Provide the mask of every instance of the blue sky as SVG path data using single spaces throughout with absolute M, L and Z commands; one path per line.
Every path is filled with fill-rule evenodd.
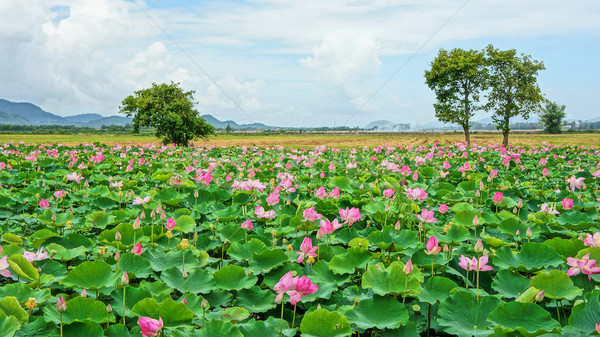
M 117 114 L 120 101 L 134 91 L 148 87 L 154 82 L 180 81 L 185 89 L 196 91 L 197 108 L 201 113 L 242 123 L 255 122 L 286 126 L 363 126 L 376 119 L 423 124 L 435 120 L 433 105 L 435 97 L 424 83 L 423 73 L 440 48 L 482 49 L 491 42 L 496 48 L 517 50 L 543 62 L 547 69 L 539 74 L 539 85 L 548 98 L 566 105 L 568 118 L 584 120 L 600 116 L 595 99 L 600 92 L 598 60 L 600 56 L 600 2 L 596 0 L 569 2 L 550 0 L 515 1 L 413 0 L 250 0 L 246 1 L 218 0 L 197 1 L 57 0 L 30 2 L 2 0 L 0 9 L 0 99 L 32 102 L 51 112 L 61 115 L 84 113 Z M 380 91 L 376 92 L 395 71 L 399 71 Z M 485 118 L 487 113 L 479 113 L 476 118 Z M 450 21 L 434 34 L 451 17 Z

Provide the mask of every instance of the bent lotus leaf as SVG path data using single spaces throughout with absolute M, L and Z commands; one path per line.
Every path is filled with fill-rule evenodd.
M 269 271 L 273 268 L 277 266 L 281 265 L 288 260 L 288 256 L 281 250 L 277 249 L 270 249 L 253 255 L 249 263 L 249 269 L 255 274 L 262 274 Z
M 227 290 L 238 290 L 251 288 L 257 281 L 257 277 L 253 275 L 248 275 L 245 270 L 241 267 L 236 265 L 229 265 L 215 272 L 213 276 L 215 280 L 217 288 Z
M 106 322 L 108 318 L 107 313 L 107 306 L 101 302 L 90 298 L 86 298 L 78 296 L 66 302 L 66 311 L 63 313 L 62 318 L 64 323 L 82 322 L 89 320 L 98 323 L 102 323 Z M 60 315 L 57 311 L 55 305 L 44 306 L 44 317 L 48 320 L 58 324 L 60 323 Z
M 166 188 L 158 192 L 155 197 L 157 198 L 166 204 L 170 206 L 175 206 L 185 199 L 185 196 L 179 193 L 175 190 L 170 188 Z
M 27 322 L 29 318 L 29 314 L 23 309 L 17 300 L 15 296 L 9 296 L 1 299 L 0 302 L 0 312 L 3 312 L 7 316 L 13 316 L 22 324 Z
M 569 325 L 576 327 L 590 336 L 595 330 L 595 326 L 600 320 L 600 290 L 595 290 L 590 293 L 587 293 L 585 297 L 586 301 L 578 304 L 574 306 L 571 312 L 571 316 L 569 318 Z
M 77 322 L 64 326 L 63 337 L 79 337 L 83 336 L 90 337 L 100 337 L 104 336 L 104 332 L 102 328 L 99 324 L 94 322 L 90 320 L 86 320 L 82 322 Z
M 342 255 L 337 255 L 332 258 L 330 262 L 329 267 L 335 274 L 350 274 L 354 273 L 356 268 L 360 269 L 365 267 L 366 263 L 371 259 L 371 253 L 367 249 L 355 247 L 347 249 L 347 253 Z
M 569 276 L 565 272 L 558 270 L 551 270 L 547 273 L 543 272 L 532 278 L 530 285 L 540 290 L 544 290 L 546 297 L 556 300 L 565 298 L 571 300 L 581 295 L 583 290 L 573 285 L 573 283 Z
M 498 272 L 494 278 L 491 285 L 494 290 L 503 295 L 504 298 L 517 298 L 522 294 L 528 289 L 530 284 L 530 280 L 526 277 L 522 276 L 517 272 L 510 271 L 505 269 Z
M 523 244 L 520 251 L 514 254 L 509 246 L 505 246 L 498 249 L 494 258 L 493 263 L 501 269 L 515 269 L 524 272 L 531 272 L 546 268 L 559 266 L 563 264 L 563 260 L 557 252 L 552 248 L 542 243 L 536 243 L 532 242 Z
M 376 328 L 379 329 L 394 329 L 406 324 L 409 318 L 407 310 L 404 305 L 397 300 L 393 298 L 385 296 L 385 297 L 374 295 L 371 299 L 360 301 L 358 305 L 345 313 L 346 317 L 350 323 L 355 324 L 362 329 Z
M 4 314 L 4 313 L 0 311 L 0 336 L 14 336 L 15 332 L 21 328 L 21 325 L 16 317 L 12 316 L 8 316 Z
M 4 298 L 8 296 L 14 296 L 19 303 L 23 303 L 30 298 L 35 298 L 37 303 L 42 304 L 46 302 L 50 297 L 50 289 L 32 289 L 22 283 L 15 283 L 11 284 L 7 284 L 0 288 L 0 298 Z
M 196 227 L 196 225 L 197 225 L 195 221 L 191 216 L 187 215 L 180 215 L 176 220 L 176 229 L 184 233 L 189 233 L 193 231 Z
M 457 284 L 453 281 L 445 277 L 433 276 L 428 279 L 420 294 L 418 296 L 419 300 L 430 304 L 434 304 L 438 301 L 442 302 L 448 297 L 450 296 L 452 290 L 456 288 Z
M 37 269 L 28 261 L 21 255 L 17 254 L 10 256 L 7 260 L 11 270 L 18 275 L 32 281 L 37 281 L 39 277 L 39 273 Z
M 266 321 L 256 320 L 253 319 L 246 323 L 240 326 L 240 330 L 244 337 L 279 337 L 280 320 L 272 317 L 269 317 Z M 285 336 L 294 336 L 296 333 L 296 329 L 286 329 L 287 325 L 284 321 L 284 327 L 282 333 Z
M 141 256 L 131 253 L 126 253 L 121 256 L 119 263 L 120 263 L 120 269 L 128 272 L 129 273 L 133 273 L 136 277 L 143 278 L 153 273 L 150 263 L 145 257 Z
M 494 332 L 487 328 L 491 325 L 488 321 L 488 316 L 502 301 L 494 297 L 487 296 L 481 297 L 479 303 L 475 295 L 470 292 L 463 291 L 456 293 L 445 300 L 440 304 L 438 312 L 438 323 L 445 328 L 446 332 L 460 336 L 486 336 Z
M 151 296 L 150 292 L 146 289 L 142 287 L 134 287 L 130 285 L 127 288 L 125 293 L 126 297 L 126 304 L 125 302 L 126 310 L 126 316 L 130 317 L 130 312 L 134 305 L 140 301 L 146 298 L 150 298 Z M 112 292 L 111 295 L 113 300 L 111 303 L 112 308 L 114 313 L 118 314 L 119 316 L 123 316 L 123 289 L 121 288 Z
M 198 269 L 188 273 L 188 277 L 185 281 L 182 273 L 176 266 L 163 272 L 160 277 L 169 287 L 183 291 L 184 289 L 191 293 L 207 293 L 214 289 L 215 285 L 215 282 L 212 276 L 206 271 L 202 269 Z
M 105 212 L 99 211 L 97 211 L 90 214 L 86 217 L 85 226 L 91 228 L 97 228 L 102 229 L 106 228 L 106 226 L 112 222 L 114 218 L 114 216 L 110 215 Z
M 206 324 L 201 331 L 194 336 L 203 337 L 225 336 L 230 337 L 244 337 L 237 326 L 233 325 L 231 322 L 220 320 L 209 320 Z
M 577 255 L 579 251 L 586 247 L 582 240 L 576 239 L 565 239 L 558 237 L 556 237 L 550 240 L 547 240 L 543 243 L 549 246 L 556 250 L 559 254 L 565 258 L 568 257 L 573 257 Z
M 184 324 L 190 323 L 194 316 L 192 312 L 188 309 L 184 303 L 176 302 L 171 298 L 167 298 L 159 303 L 154 298 L 145 298 L 133 306 L 131 313 L 140 317 L 145 316 L 155 319 L 162 318 L 165 327 L 175 327 Z
M 246 319 L 250 316 L 250 312 L 246 309 L 242 307 L 229 307 L 224 310 L 221 314 L 222 319 L 233 323 L 242 321 Z
M 254 286 L 248 289 L 240 290 L 236 295 L 238 305 L 245 308 L 254 313 L 258 313 L 265 312 L 271 309 L 276 307 L 275 296 L 272 291 L 268 290 L 261 290 L 259 286 Z
M 489 314 L 488 320 L 501 327 L 513 331 L 517 331 L 525 335 L 543 332 L 551 332 L 562 327 L 557 321 L 552 318 L 550 313 L 534 303 L 522 303 L 514 301 L 513 302 L 504 303 Z
M 367 240 L 372 244 L 382 249 L 387 250 L 392 243 L 393 243 L 396 250 L 406 249 L 416 247 L 419 243 L 419 241 L 416 233 L 411 231 L 396 231 L 393 226 L 385 226 L 382 231 L 375 231 L 369 234 Z
M 261 253 L 266 250 L 267 250 L 267 246 L 261 241 L 254 238 L 246 243 L 242 244 L 235 242 L 233 242 L 227 251 L 228 255 L 239 261 L 245 260 L 249 260 L 255 253 Z
M 345 317 L 336 312 L 331 312 L 325 309 L 318 309 L 309 313 L 304 316 L 300 325 L 300 329 L 302 333 L 302 336 L 311 337 L 334 337 L 349 336 L 353 333 L 350 325 Z
M 421 284 L 424 280 L 423 276 L 418 268 L 415 268 L 412 273 L 408 276 L 403 271 L 404 265 L 401 261 L 395 261 L 386 268 L 380 263 L 369 267 L 367 271 L 363 274 L 361 286 L 366 289 L 373 289 L 373 292 L 379 295 L 385 295 L 390 293 L 395 294 L 400 294 L 404 293 L 406 280 L 408 278 L 407 293 L 419 294 L 421 291 Z
M 107 263 L 102 260 L 97 260 L 93 261 L 86 261 L 82 263 L 69 272 L 63 281 L 64 285 L 68 287 L 75 286 L 79 288 L 87 289 L 93 291 L 112 285 L 117 281 L 118 276 L 112 273 L 112 269 Z

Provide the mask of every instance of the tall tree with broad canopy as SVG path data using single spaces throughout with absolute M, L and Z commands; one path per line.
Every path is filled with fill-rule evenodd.
M 456 123 L 462 126 L 466 142 L 470 144 L 470 135 L 471 119 L 476 111 L 484 108 L 479 104 L 481 92 L 487 90 L 488 71 L 486 67 L 485 55 L 483 51 L 467 50 L 456 48 L 449 51 L 441 49 L 435 59 L 431 63 L 431 69 L 425 71 L 426 84 L 435 92 L 437 101 L 434 105 L 436 117 L 442 122 L 451 123 Z
M 556 102 L 547 101 L 545 107 L 540 114 L 541 120 L 544 124 L 544 130 L 548 133 L 557 134 L 562 132 L 562 128 L 563 120 L 566 116 L 565 110 L 567 106 L 561 105 Z
M 485 109 L 492 112 L 492 118 L 497 129 L 501 130 L 503 134 L 503 147 L 508 146 L 510 127 L 510 119 L 519 116 L 527 120 L 531 112 L 539 111 L 544 98 L 538 85 L 537 80 L 538 72 L 545 69 L 544 64 L 533 59 L 528 55 L 517 55 L 517 50 L 513 49 L 504 51 L 496 49 L 491 44 L 486 47 L 486 56 L 489 68 L 489 79 L 490 91 L 486 96 L 487 102 Z
M 178 83 L 171 82 L 171 84 L 159 84 L 153 83 L 151 88 L 136 91 L 121 102 L 120 111 L 129 117 L 133 116 L 134 133 L 139 133 L 140 126 L 147 127 L 154 127 L 156 130 L 155 134 L 158 138 L 162 138 L 164 144 L 172 143 L 177 145 L 188 146 L 190 141 L 197 137 L 205 138 L 214 133 L 214 127 L 206 122 L 193 107 L 193 97 L 194 91 L 183 92 Z

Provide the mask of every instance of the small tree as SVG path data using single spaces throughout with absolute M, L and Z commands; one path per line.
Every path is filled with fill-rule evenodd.
M 120 107 L 120 111 L 129 117 L 133 116 L 133 132 L 138 134 L 140 126 L 147 127 L 155 127 L 157 138 L 162 138 L 164 144 L 173 143 L 178 145 L 187 146 L 191 140 L 197 137 L 205 138 L 209 135 L 214 133 L 214 128 L 199 116 L 199 112 L 193 108 L 193 91 L 184 92 L 177 83 L 171 82 L 171 84 L 159 84 L 153 83 L 151 88 L 137 91 L 123 100 Z
M 541 120 L 544 124 L 544 130 L 548 133 L 555 134 L 562 133 L 562 128 L 563 120 L 566 116 L 565 110 L 567 106 L 563 105 L 560 105 L 556 102 L 552 102 L 548 101 L 545 107 L 541 113 Z
M 228 123 L 225 129 L 226 133 L 231 133 L 233 129 L 232 128 L 229 123 Z
M 503 146 L 507 147 L 510 129 L 510 118 L 518 116 L 528 119 L 531 112 L 540 110 L 544 98 L 537 83 L 538 72 L 545 69 L 544 64 L 533 59 L 528 55 L 518 56 L 515 49 L 503 51 L 495 49 L 491 44 L 486 47 L 487 60 L 490 68 L 489 82 L 491 90 L 486 96 L 488 103 L 484 108 L 492 113 L 492 118 L 497 129 L 501 130 L 503 134 Z
M 434 105 L 436 116 L 442 122 L 456 123 L 462 126 L 466 142 L 470 144 L 470 137 L 469 130 L 471 126 L 471 118 L 477 110 L 483 107 L 475 104 L 480 101 L 480 93 L 487 88 L 488 71 L 486 65 L 484 52 L 473 50 L 465 50 L 457 48 L 449 52 L 443 49 L 440 50 L 436 58 L 431 63 L 431 69 L 425 71 L 426 84 L 435 92 L 437 101 Z

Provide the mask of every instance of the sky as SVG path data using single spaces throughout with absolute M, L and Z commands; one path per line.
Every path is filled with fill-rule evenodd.
M 210 114 L 221 120 L 231 119 L 239 123 L 259 122 L 277 126 L 363 126 L 375 120 L 422 125 L 436 120 L 433 105 L 436 95 L 425 85 L 423 74 L 441 48 L 484 49 L 489 43 L 500 49 L 514 49 L 544 63 L 547 68 L 538 75 L 539 86 L 547 98 L 566 105 L 567 118 L 584 120 L 600 117 L 597 100 L 600 89 L 600 1 L 515 0 L 495 1 L 467 0 L 212 0 L 197 1 L 125 0 L 1 0 L 0 9 L 0 97 L 12 101 L 33 103 L 52 113 L 63 116 L 85 113 L 98 113 L 106 116 L 118 114 L 120 103 L 125 97 L 154 83 L 180 82 L 183 90 L 195 90 L 196 109 L 202 114 Z M 475 118 L 485 118 L 488 114 L 481 112 Z

